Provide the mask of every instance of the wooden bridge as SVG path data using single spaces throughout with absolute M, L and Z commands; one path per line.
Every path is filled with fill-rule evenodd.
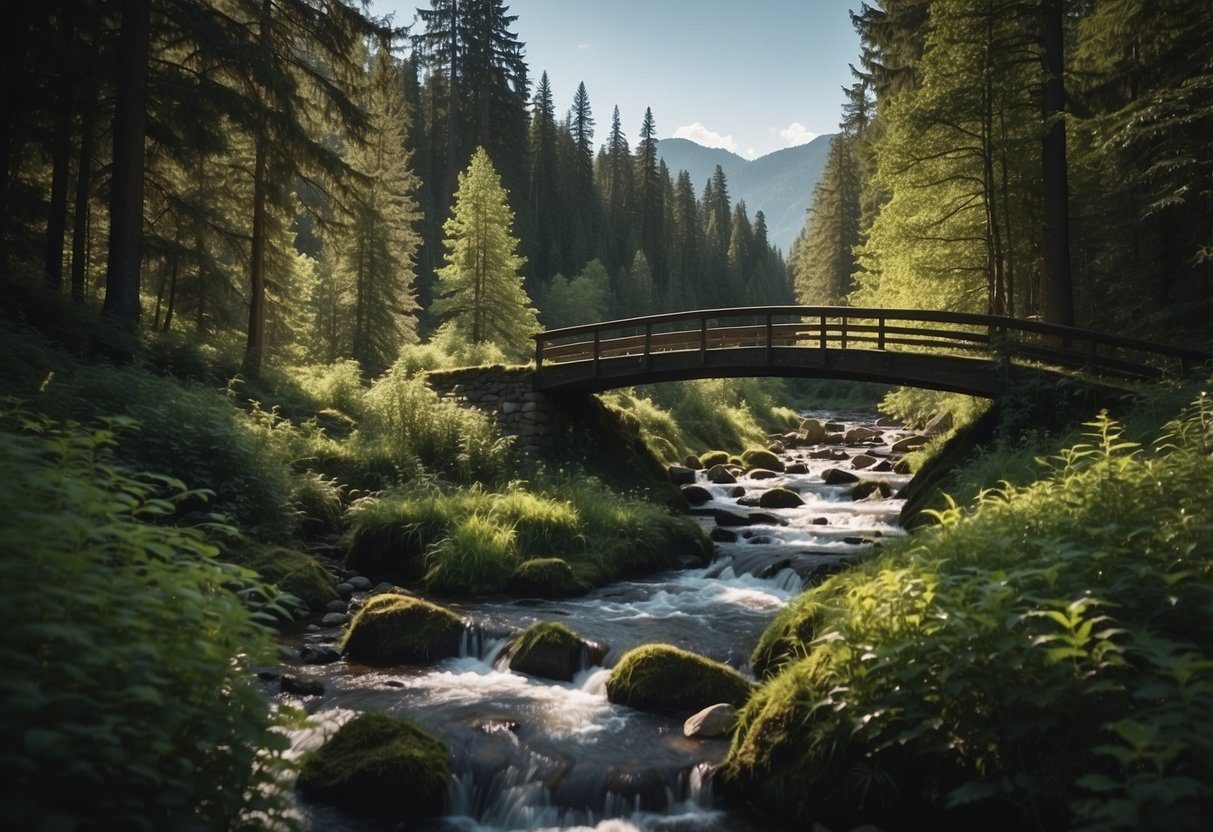
M 548 392 L 571 391 L 594 392 L 639 384 L 710 377 L 782 376 L 873 381 L 995 397 L 1005 391 L 1012 380 L 1033 373 L 1050 377 L 1084 378 L 1098 385 L 1116 387 L 1183 374 L 1213 357 L 1204 352 L 1086 330 L 1000 316 L 935 311 L 839 307 L 780 306 L 688 311 L 562 328 L 536 334 L 535 389 Z

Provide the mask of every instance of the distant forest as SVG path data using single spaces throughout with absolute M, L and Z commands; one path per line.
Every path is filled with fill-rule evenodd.
M 453 336 L 468 284 L 457 282 L 453 257 L 470 257 L 472 195 L 459 207 L 478 147 L 488 156 L 475 184 L 488 206 L 499 185 L 507 204 L 493 219 L 510 233 L 497 259 L 546 327 L 676 309 L 777 303 L 852 304 L 990 311 L 1168 338 L 1208 340 L 1213 305 L 1213 9 L 1199 0 L 1122 3 L 1057 0 L 877 0 L 851 13 L 862 42 L 853 86 L 841 92 L 842 121 L 804 228 L 787 258 L 769 243 L 765 215 L 731 199 L 724 170 L 700 183 L 658 159 L 656 117 L 648 110 L 632 142 L 617 113 L 595 112 L 583 83 L 571 102 L 554 102 L 546 72 L 533 79 L 519 32 L 526 29 L 503 0 L 431 0 L 414 32 L 367 18 L 361 4 L 329 0 L 50 0 L 4 4 L 0 155 L 0 268 L 9 292 L 44 287 L 78 304 L 99 306 L 126 326 L 238 345 L 251 374 L 267 359 L 318 363 L 353 357 L 369 377 L 389 367 L 404 342 Z M 534 314 L 517 316 L 520 327 L 536 327 Z

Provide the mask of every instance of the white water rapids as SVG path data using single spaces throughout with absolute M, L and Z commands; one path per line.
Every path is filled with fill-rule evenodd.
M 516 830 L 593 830 L 597 832 L 698 832 L 774 828 L 716 807 L 710 788 L 710 771 L 727 753 L 728 740 L 686 739 L 681 721 L 610 704 L 604 691 L 609 669 L 630 647 L 649 642 L 667 642 L 727 663 L 748 675 L 750 654 L 771 618 L 811 581 L 868 551 L 880 538 L 902 534 L 896 523 L 901 499 L 850 500 L 850 486 L 825 486 L 821 472 L 830 467 L 852 470 L 849 460 L 810 459 L 810 448 L 786 451 L 784 463 L 804 463 L 808 472 L 758 480 L 742 476 L 737 484 L 750 499 L 777 485 L 798 490 L 806 505 L 793 509 L 764 509 L 742 506 L 729 494 L 734 486 L 709 484 L 700 471 L 697 482 L 711 490 L 713 500 L 695 510 L 706 530 L 714 528 L 713 511 L 774 514 L 780 523 L 731 527 L 738 540 L 718 543 L 712 565 L 611 584 L 580 598 L 557 600 L 498 600 L 447 605 L 476 627 L 463 656 L 428 667 L 371 668 L 343 661 L 307 670 L 325 683 L 325 693 L 302 702 L 310 715 L 308 726 L 291 734 L 293 756 L 317 747 L 342 724 L 362 711 L 380 710 L 406 717 L 444 739 L 452 748 L 455 776 L 450 786 L 447 817 L 417 828 L 455 832 L 512 832 Z M 610 647 L 602 666 L 586 668 L 569 684 L 511 672 L 501 656 L 509 635 L 545 620 L 561 620 L 582 636 Z M 298 813 L 303 829 L 318 832 L 400 829 L 402 825 L 356 818 L 330 807 L 300 803 Z M 902 432 L 891 430 L 877 443 L 845 449 L 850 458 L 861 452 L 884 459 Z M 896 492 L 908 478 L 888 471 L 855 471 L 863 480 L 885 480 Z M 307 635 L 309 643 L 335 643 L 338 631 L 324 630 Z M 850 427 L 871 422 L 858 416 L 841 419 L 831 414 L 828 419 Z

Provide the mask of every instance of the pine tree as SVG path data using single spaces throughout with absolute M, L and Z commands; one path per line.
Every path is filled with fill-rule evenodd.
M 467 170 L 460 175 L 451 218 L 444 225 L 446 253 L 445 264 L 439 271 L 435 314 L 449 322 L 459 340 L 473 345 L 488 342 L 495 344 L 509 357 L 524 361 L 532 351 L 531 335 L 539 330 L 537 314 L 524 288 L 521 272 L 525 259 L 517 254 L 518 241 L 512 234 L 513 215 L 500 179 L 484 149 L 478 147 Z
M 860 242 L 860 185 L 857 164 L 853 150 L 857 139 L 845 133 L 833 138 L 821 179 L 815 187 L 806 225 L 791 258 L 797 302 L 806 305 L 838 305 L 843 303 L 853 287 L 853 276 L 857 269 L 854 249 Z
M 530 193 L 528 204 L 531 232 L 529 261 L 532 293 L 536 293 L 537 287 L 545 286 L 560 267 L 560 260 L 552 261 L 551 254 L 554 248 L 559 252 L 563 242 L 562 225 L 567 219 L 559 187 L 557 144 L 557 130 L 554 117 L 554 107 L 548 75 L 545 71 L 541 76 L 532 107 L 532 118 L 530 136 Z
M 416 303 L 413 293 L 413 269 L 420 238 L 413 227 L 419 216 L 413 195 L 418 181 L 409 166 L 409 154 L 405 151 L 404 138 L 409 118 L 403 102 L 401 77 L 386 48 L 381 48 L 374 58 L 364 102 L 371 119 L 367 143 L 355 145 L 349 155 L 350 166 L 361 175 L 353 195 L 351 222 L 331 235 L 338 276 L 352 287 L 352 341 L 349 354 L 358 362 L 368 377 L 384 370 L 394 360 L 402 342 L 416 341 Z

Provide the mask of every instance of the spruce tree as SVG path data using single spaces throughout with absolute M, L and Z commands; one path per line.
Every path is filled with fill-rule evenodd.
M 525 360 L 531 353 L 533 345 L 530 338 L 539 328 L 537 314 L 524 288 L 521 270 L 526 260 L 517 253 L 518 241 L 512 234 L 513 215 L 499 177 L 484 149 L 478 147 L 467 170 L 460 174 L 451 217 L 444 225 L 446 254 L 444 267 L 439 270 L 434 313 L 450 324 L 457 340 L 473 345 L 485 342 L 495 343 L 510 359 Z

